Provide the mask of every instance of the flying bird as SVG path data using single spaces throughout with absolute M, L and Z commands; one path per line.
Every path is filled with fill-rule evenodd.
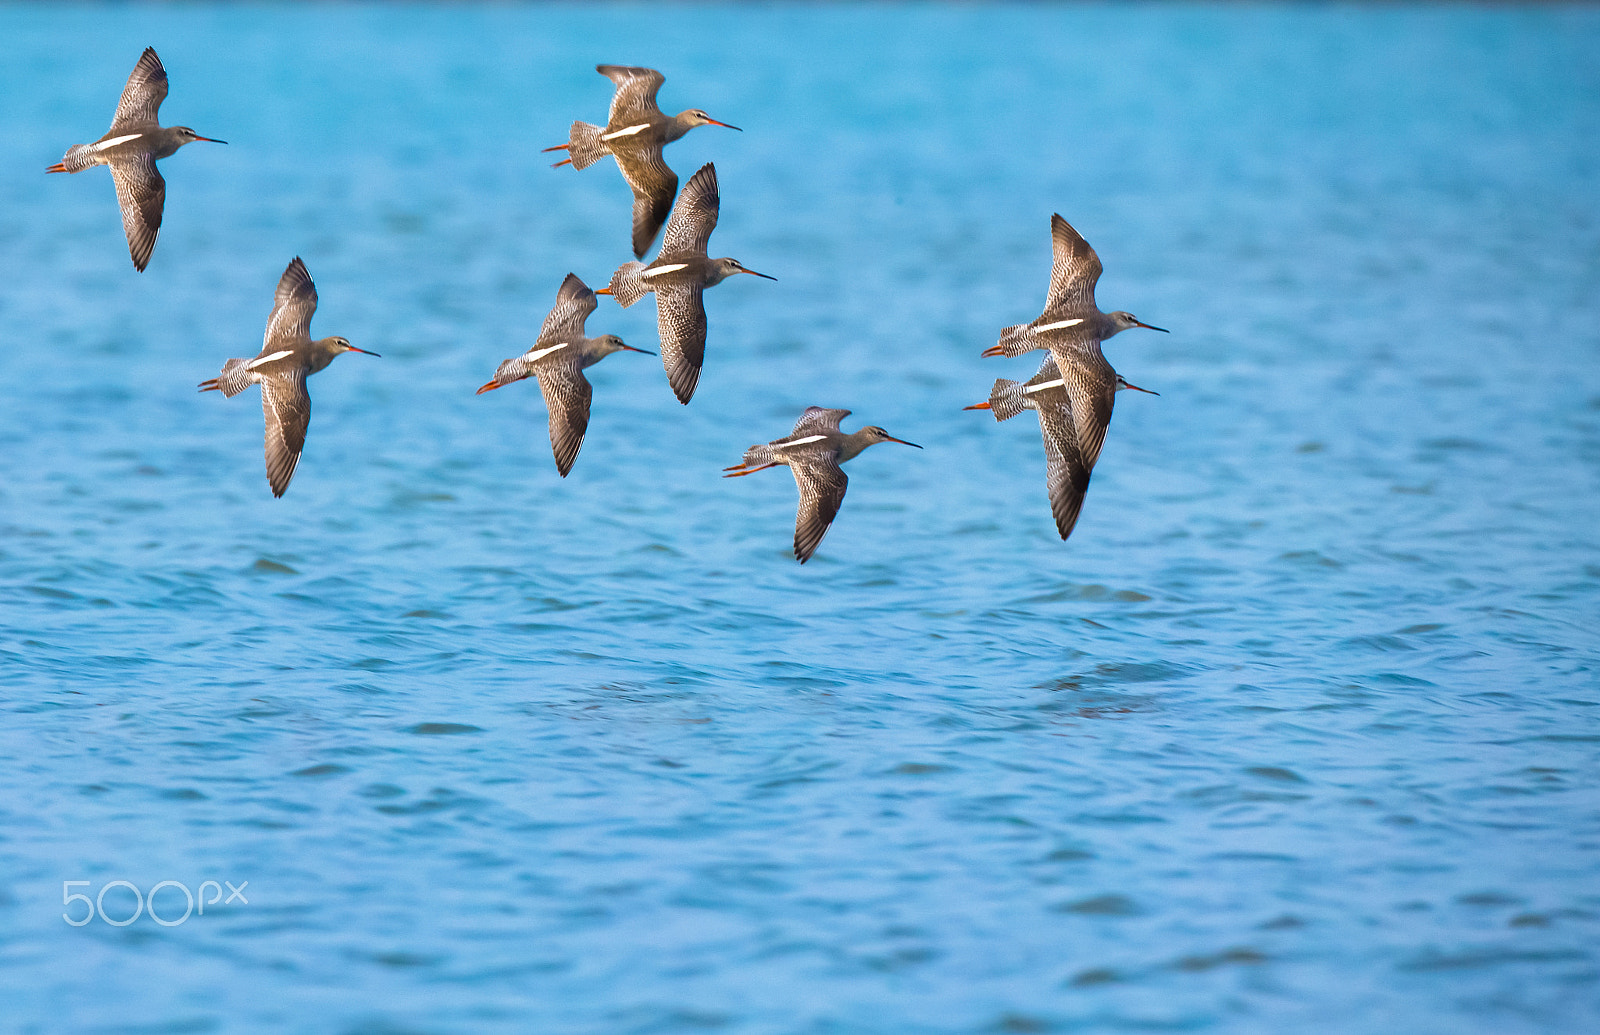
M 1098 351 L 1101 342 L 1127 329 L 1138 327 L 1165 332 L 1163 328 L 1147 325 L 1126 311 L 1100 312 L 1095 301 L 1095 288 L 1103 267 L 1093 248 L 1066 220 L 1058 214 L 1052 216 L 1053 268 L 1045 307 L 1041 316 L 1028 324 L 1002 328 L 998 344 L 984 351 L 983 356 L 1017 356 L 1034 349 L 1049 348 L 1059 357 L 1063 351 L 1073 349 Z
M 192 141 L 226 142 L 202 136 L 186 126 L 162 127 L 157 122 L 158 110 L 168 91 L 168 76 L 153 47 L 145 49 L 125 86 L 109 131 L 96 142 L 70 147 L 62 161 L 47 168 L 46 173 L 76 173 L 96 165 L 109 165 L 116 191 L 133 264 L 141 273 L 147 266 L 162 224 L 166 184 L 155 163 Z
M 692 175 L 673 209 L 660 250 L 652 263 L 628 262 L 615 272 L 608 288 L 597 289 L 597 294 L 611 294 L 626 309 L 648 292 L 656 292 L 661 356 L 671 386 L 679 401 L 687 405 L 694 393 L 703 363 L 707 329 L 702 290 L 718 284 L 731 275 L 742 273 L 773 280 L 777 279 L 745 268 L 734 258 L 708 259 L 707 244 L 719 217 L 720 199 L 715 168 L 710 162 Z
M 839 430 L 840 421 L 852 411 L 841 409 L 826 409 L 813 406 L 805 410 L 790 435 L 770 443 L 754 445 L 746 451 L 740 464 L 725 469 L 725 477 L 745 476 L 780 464 L 789 466 L 798 486 L 799 497 L 793 553 L 803 565 L 814 553 L 838 513 L 849 482 L 840 465 L 875 443 L 894 442 L 922 449 L 919 445 L 890 436 L 882 427 L 866 426 L 848 435 Z
M 691 129 L 708 124 L 738 130 L 694 107 L 669 118 L 657 106 L 656 95 L 665 78 L 659 71 L 643 67 L 599 65 L 596 70 L 617 85 L 605 128 L 577 120 L 571 126 L 568 143 L 544 149 L 548 151 L 567 150 L 569 157 L 554 166 L 570 164 L 580 171 L 611 153 L 634 194 L 632 246 L 636 258 L 643 258 L 670 213 L 679 179 L 663 160 L 663 147 L 685 135 Z
M 586 337 L 585 320 L 597 309 L 597 296 L 576 275 L 569 273 L 558 292 L 556 304 L 546 317 L 536 341 L 526 353 L 501 362 L 492 380 L 476 390 L 478 395 L 528 377 L 536 377 L 549 412 L 549 434 L 557 468 L 562 478 L 569 474 L 586 435 L 593 389 L 582 371 L 617 351 L 649 352 L 626 345 L 619 337 L 609 334 L 594 338 Z
M 1086 440 L 1081 433 L 1067 385 L 1069 378 L 1062 374 L 1053 355 L 1046 357 L 1038 372 L 1026 383 L 997 378 L 988 401 L 965 407 L 970 410 L 990 409 L 997 421 L 1005 421 L 1026 409 L 1036 410 L 1040 423 L 1047 463 L 1047 488 L 1057 529 L 1063 541 L 1069 537 L 1077 521 L 1106 430 L 1105 424 L 1094 424 L 1090 430 L 1098 432 Z M 1103 371 L 1072 370 L 1072 380 L 1104 382 L 1106 373 L 1111 377 L 1109 392 L 1099 389 L 1092 393 L 1097 400 L 1103 394 L 1105 422 L 1109 424 L 1111 405 L 1115 392 L 1126 389 L 1158 394 L 1131 384 L 1105 365 Z
M 339 336 L 311 340 L 308 327 L 319 299 L 312 279 L 299 256 L 289 263 L 277 286 L 274 306 L 269 317 L 261 351 L 254 359 L 232 358 L 226 361 L 219 376 L 200 383 L 200 391 L 219 390 L 230 399 L 253 384 L 260 384 L 265 425 L 265 459 L 268 482 L 275 497 L 283 497 L 300 459 L 310 418 L 311 403 L 305 378 L 324 369 L 337 355 L 352 351 L 377 356 Z

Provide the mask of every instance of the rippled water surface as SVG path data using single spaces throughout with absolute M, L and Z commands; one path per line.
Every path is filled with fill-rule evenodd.
M 353 1033 L 1576 1032 L 1600 1029 L 1600 9 L 1577 7 L 438 7 L 54 7 L 0 7 L 6 142 L 0 187 L 0 1029 L 29 1033 L 269 1031 Z M 698 129 L 667 152 L 681 176 L 715 159 L 724 203 L 712 249 L 779 279 L 736 278 L 706 294 L 712 335 L 699 395 L 680 407 L 654 359 L 623 353 L 594 368 L 594 422 L 571 478 L 556 476 L 534 385 L 474 397 L 500 360 L 525 349 L 568 270 L 600 285 L 627 255 L 629 198 L 612 162 L 578 173 L 546 166 L 572 118 L 602 119 L 611 93 L 597 61 L 662 67 L 664 108 L 699 107 L 745 130 Z M 1050 521 L 1036 421 L 961 411 L 1036 361 L 979 358 L 1001 326 L 1038 315 L 1057 210 L 1084 232 L 1106 263 L 1099 297 L 1173 333 L 1128 332 L 1106 345 L 1113 364 L 1161 397 L 1124 394 L 1074 539 L 1061 543 Z M 286 498 L 266 490 L 256 392 L 232 401 L 194 391 L 229 356 L 254 355 L 280 270 L 297 253 L 315 274 L 323 302 L 312 328 L 384 354 L 344 357 L 314 379 L 310 444 Z M 42 176 L 69 145 L 97 138 L 142 47 L 156 45 L 172 79 L 162 118 L 223 139 L 167 158 L 167 223 L 148 272 L 131 270 L 107 173 Z M 850 497 L 813 562 L 792 561 L 793 482 L 784 471 L 721 481 L 747 444 L 781 436 L 806 404 L 846 407 L 927 449 L 880 446 L 849 463 Z M 655 349 L 654 306 L 604 303 L 589 327 Z M 169 923 L 206 880 L 248 887 L 179 924 L 125 919 L 148 891 Z

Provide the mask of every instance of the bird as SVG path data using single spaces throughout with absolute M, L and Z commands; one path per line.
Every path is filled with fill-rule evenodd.
M 585 336 L 585 320 L 597 309 L 597 297 L 579 277 L 569 273 L 558 291 L 556 304 L 546 317 L 536 341 L 526 353 L 501 362 L 492 380 L 477 389 L 479 395 L 531 376 L 537 378 L 549 412 L 549 433 L 557 469 L 562 477 L 568 476 L 583 442 L 589 419 L 592 389 L 582 370 L 621 350 L 652 354 L 625 344 L 618 336 L 607 334 L 593 339 Z
M 709 162 L 695 173 L 685 185 L 668 222 L 660 250 L 652 263 L 628 262 L 613 274 L 609 287 L 597 289 L 597 294 L 610 294 L 626 309 L 651 290 L 656 293 L 662 362 L 672 389 L 681 403 L 687 404 L 695 392 L 703 362 L 707 329 L 702 290 L 718 284 L 731 275 L 742 273 L 773 280 L 777 278 L 745 268 L 734 258 L 708 259 L 707 243 L 718 221 L 720 202 L 715 166 Z
M 61 161 L 45 169 L 47 173 L 76 173 L 96 165 L 110 166 L 133 264 L 137 271 L 144 271 L 150 259 L 162 222 L 166 185 L 155 161 L 170 156 L 183 146 L 196 141 L 227 143 L 201 135 L 187 126 L 161 127 L 157 121 L 159 107 L 168 92 L 168 76 L 154 48 L 145 48 L 124 89 L 108 133 L 94 143 L 72 146 Z
M 265 459 L 268 481 L 274 497 L 283 497 L 300 459 L 310 416 L 311 403 L 305 378 L 324 369 L 337 356 L 346 352 L 379 355 L 352 345 L 347 339 L 338 336 L 311 340 L 308 326 L 318 304 L 316 288 L 301 258 L 295 257 L 288 265 L 277 286 L 274 306 L 268 319 L 262 350 L 254 359 L 232 358 L 226 361 L 219 376 L 199 383 L 201 392 L 217 390 L 231 398 L 253 384 L 261 384 L 265 426 Z
M 724 469 L 724 477 L 740 477 L 781 464 L 789 466 L 800 491 L 793 551 L 802 565 L 812 556 L 840 509 L 849 481 L 840 466 L 870 446 L 883 442 L 894 442 L 922 449 L 919 445 L 892 436 L 880 426 L 865 426 L 848 435 L 840 432 L 839 424 L 852 411 L 811 406 L 802 413 L 790 435 L 766 444 L 755 445 L 746 450 L 741 463 Z
M 1098 349 L 1100 343 L 1126 329 L 1140 327 L 1166 333 L 1166 329 L 1144 323 L 1126 311 L 1100 312 L 1095 301 L 1095 286 L 1104 268 L 1093 248 L 1059 213 L 1052 216 L 1053 266 L 1046 304 L 1042 315 L 1028 324 L 1002 328 L 998 344 L 984 351 L 983 356 L 1017 356 L 1034 349 L 1047 348 L 1057 352 L 1067 349 Z
M 1100 426 L 1098 438 L 1088 442 L 1080 438 L 1071 398 L 1054 356 L 1048 355 L 1033 378 L 1023 384 L 1003 378 L 995 381 L 989 400 L 964 408 L 969 410 L 990 409 L 998 422 L 1008 420 L 1026 408 L 1035 410 L 1039 418 L 1047 462 L 1047 489 L 1060 538 L 1068 540 L 1077 522 L 1104 434 L 1104 426 Z M 1132 384 L 1111 370 L 1112 384 L 1111 393 L 1129 389 L 1155 395 L 1159 394 Z M 1105 417 L 1109 422 L 1110 408 L 1107 404 Z
M 568 143 L 544 149 L 548 151 L 567 150 L 569 157 L 552 166 L 571 165 L 580 171 L 611 153 L 634 194 L 632 248 L 637 259 L 643 257 L 668 217 L 678 185 L 677 175 L 664 163 L 663 148 L 697 126 L 712 125 L 737 130 L 741 128 L 713 119 L 703 110 L 693 107 L 668 118 L 657 106 L 656 95 L 665 78 L 653 68 L 600 64 L 596 70 L 617 85 L 605 128 L 580 121 L 572 123 Z

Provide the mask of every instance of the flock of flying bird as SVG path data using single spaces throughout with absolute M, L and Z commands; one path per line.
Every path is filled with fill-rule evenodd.
M 662 245 L 652 262 L 629 261 L 615 272 L 608 287 L 592 290 L 573 274 L 567 276 L 534 344 L 524 353 L 503 362 L 479 394 L 534 376 L 548 408 L 552 448 L 559 475 L 568 476 L 586 433 L 593 390 L 582 370 L 616 351 L 642 352 L 610 334 L 587 338 L 584 323 L 607 293 L 625 308 L 654 292 L 663 365 L 675 396 L 686 405 L 694 394 L 702 368 L 707 330 L 703 291 L 738 273 L 773 279 L 728 258 L 709 258 L 708 243 L 721 210 L 716 171 L 708 162 L 678 191 L 678 178 L 663 160 L 663 147 L 699 125 L 730 126 L 695 108 L 667 117 L 655 103 L 664 76 L 649 68 L 602 65 L 596 69 L 616 85 L 605 127 L 575 121 L 570 132 L 562 164 L 582 169 L 611 154 L 634 194 L 632 248 L 640 260 L 666 224 Z M 1119 389 L 1145 390 L 1124 381 L 1103 358 L 1100 342 L 1131 327 L 1159 330 L 1122 311 L 1100 312 L 1093 292 L 1103 268 L 1095 252 L 1072 226 L 1058 215 L 1052 217 L 1053 267 L 1044 313 L 1030 323 L 1006 327 L 984 356 L 1017 356 L 1041 348 L 1048 353 L 1038 372 L 1026 383 L 997 379 L 988 400 L 966 409 L 989 409 L 999 422 L 1030 408 L 1039 416 L 1047 461 L 1047 487 L 1058 532 L 1066 540 L 1077 520 Z M 262 389 L 267 477 L 274 496 L 284 495 L 303 450 L 311 409 L 305 380 L 345 352 L 369 353 L 340 336 L 311 339 L 308 327 L 317 305 L 317 291 L 302 259 L 295 257 L 280 278 L 260 353 L 252 359 L 233 358 L 199 388 L 231 397 L 258 383 Z M 107 134 L 93 143 L 74 146 L 46 172 L 75 173 L 99 164 L 111 168 L 134 268 L 143 272 L 150 259 L 162 221 L 166 184 L 155 163 L 195 140 L 223 143 L 182 126 L 161 127 L 156 116 L 169 87 L 166 72 L 153 48 L 146 48 L 128 81 Z M 839 425 L 850 410 L 807 407 L 788 436 L 749 448 L 725 476 L 734 478 L 779 465 L 789 466 L 800 493 L 793 552 L 802 564 L 812 555 L 837 514 L 849 483 L 840 465 L 880 441 L 916 446 L 871 425 L 845 435 Z

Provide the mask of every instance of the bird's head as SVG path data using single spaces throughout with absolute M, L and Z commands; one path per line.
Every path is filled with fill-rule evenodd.
M 225 144 L 228 142 L 212 138 L 204 137 L 189 127 L 183 126 L 177 126 L 172 128 L 179 140 L 179 146 L 196 141 L 205 141 Z
M 656 355 L 647 351 L 630 346 L 624 343 L 621 338 L 613 334 L 606 334 L 594 339 L 593 351 L 597 357 L 603 357 L 619 351 L 630 351 L 647 355 Z
M 326 340 L 334 355 L 353 351 L 381 358 L 378 354 L 352 345 L 346 338 L 335 336 Z
M 761 277 L 765 279 L 776 280 L 777 278 L 745 268 L 737 260 L 730 257 L 724 257 L 711 261 L 707 286 L 715 285 L 733 275 L 742 273 Z
M 878 426 L 865 426 L 862 431 L 868 440 L 868 445 L 884 442 L 893 442 L 910 446 L 921 449 L 920 445 L 899 439 L 891 435 L 884 429 Z
M 687 129 L 705 125 L 713 125 L 741 131 L 739 127 L 722 122 L 713 118 L 703 110 L 697 109 L 689 109 L 680 113 L 677 117 L 678 121 Z
M 1135 327 L 1139 327 L 1167 333 L 1166 329 L 1153 326 L 1142 322 L 1129 312 L 1123 311 L 1114 311 L 1108 314 L 1114 328 L 1113 334 Z

